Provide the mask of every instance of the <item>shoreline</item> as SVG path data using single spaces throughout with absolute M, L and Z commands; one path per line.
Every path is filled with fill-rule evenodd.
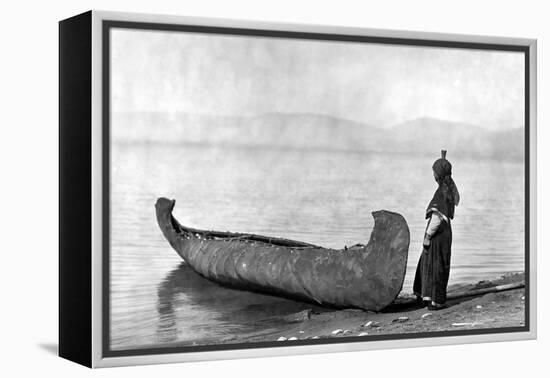
M 430 311 L 424 306 L 415 302 L 413 293 L 400 293 L 394 302 L 379 312 L 366 311 L 361 309 L 338 309 L 321 307 L 314 304 L 301 303 L 298 312 L 283 312 L 278 315 L 272 314 L 260 322 L 263 326 L 257 324 L 244 332 L 235 331 L 230 334 L 186 341 L 163 343 L 155 342 L 155 348 L 170 348 L 234 344 L 237 349 L 242 343 L 261 343 L 279 341 L 283 345 L 292 345 L 293 341 L 344 338 L 362 339 L 368 341 L 370 336 L 423 333 L 428 338 L 430 332 L 477 330 L 525 326 L 525 288 L 520 286 L 525 282 L 525 273 L 510 272 L 492 280 L 484 280 L 471 284 L 454 284 L 448 287 L 448 308 L 436 311 Z M 125 348 L 123 350 L 138 350 L 149 346 L 144 345 L 139 347 Z M 506 290 L 485 293 L 497 287 L 503 288 Z M 278 306 L 282 302 L 272 302 L 270 306 Z M 221 291 L 226 290 L 212 283 Z
M 505 291 L 474 295 L 447 300 L 448 308 L 436 311 L 429 311 L 425 306 L 417 304 L 401 304 L 397 301 L 380 312 L 373 312 L 356 309 L 346 309 L 340 310 L 328 309 L 321 311 L 307 310 L 284 317 L 286 322 L 267 333 L 243 337 L 237 335 L 220 340 L 219 344 L 275 341 L 290 342 L 297 340 L 310 340 L 361 336 L 368 340 L 368 336 L 379 335 L 417 333 L 463 330 L 472 330 L 514 327 L 521 327 L 525 325 L 525 288 L 515 288 Z M 453 285 L 448 288 L 448 295 L 504 285 L 524 282 L 524 273 L 508 273 L 493 281 L 484 280 L 473 284 L 463 284 Z M 397 299 L 401 300 L 411 298 L 413 294 L 400 294 Z

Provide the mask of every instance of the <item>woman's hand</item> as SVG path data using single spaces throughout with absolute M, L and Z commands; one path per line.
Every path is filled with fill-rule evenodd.
M 424 248 L 427 249 L 429 248 L 431 242 L 430 237 L 426 234 L 424 238 L 423 245 Z

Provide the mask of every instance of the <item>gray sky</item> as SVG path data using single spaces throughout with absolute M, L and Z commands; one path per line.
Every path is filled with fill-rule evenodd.
M 501 129 L 523 126 L 524 110 L 524 61 L 521 53 L 383 45 L 270 38 L 112 29 L 112 97 L 113 111 L 157 111 L 225 115 L 254 115 L 272 112 L 292 112 L 325 114 L 357 121 L 381 127 L 390 126 L 420 117 L 432 117 L 473 124 L 490 129 Z

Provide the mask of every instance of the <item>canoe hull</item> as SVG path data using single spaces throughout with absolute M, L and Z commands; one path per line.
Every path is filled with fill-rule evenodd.
M 175 202 L 161 197 L 156 204 L 157 220 L 164 235 L 176 251 L 192 269 L 207 278 L 220 284 L 242 289 L 264 292 L 312 301 L 322 305 L 343 308 L 350 307 L 378 311 L 390 304 L 400 292 L 404 279 L 410 238 L 408 226 L 401 215 L 386 211 L 373 212 L 375 225 L 367 246 L 355 246 L 346 250 L 328 249 L 304 243 L 289 241 L 277 242 L 284 239 L 260 237 L 276 241 L 271 243 L 241 234 L 228 234 L 215 237 L 207 231 L 190 229 L 180 225 L 172 215 Z

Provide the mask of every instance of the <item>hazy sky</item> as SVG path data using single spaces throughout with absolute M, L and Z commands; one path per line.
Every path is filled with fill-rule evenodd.
M 325 114 L 367 123 L 376 126 L 390 126 L 424 116 L 469 123 L 492 129 L 524 126 L 524 59 L 521 53 L 372 44 L 271 38 L 112 29 L 112 91 L 113 111 L 157 111 L 228 115 L 254 115 L 272 112 L 293 112 Z

